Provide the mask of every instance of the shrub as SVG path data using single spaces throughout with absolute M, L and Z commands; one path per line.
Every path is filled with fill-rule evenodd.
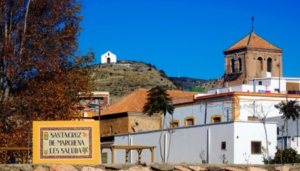
M 297 151 L 291 148 L 290 148 L 283 150 L 283 151 L 279 149 L 277 149 L 277 152 L 275 154 L 274 163 L 279 164 L 281 163 L 281 154 L 282 156 L 282 164 L 287 163 L 299 163 L 300 161 L 297 154 Z

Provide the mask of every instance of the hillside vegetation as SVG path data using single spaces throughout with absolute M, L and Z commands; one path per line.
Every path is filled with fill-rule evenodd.
M 176 89 L 176 87 L 170 80 L 166 74 L 162 70 L 158 71 L 154 65 L 144 63 L 140 62 L 128 61 L 119 61 L 115 64 L 98 64 L 90 66 L 91 68 L 91 76 L 94 82 L 95 91 L 109 91 L 111 96 L 111 104 L 116 102 L 120 100 L 137 89 L 141 88 L 145 88 L 149 89 L 156 86 L 163 86 L 169 89 Z

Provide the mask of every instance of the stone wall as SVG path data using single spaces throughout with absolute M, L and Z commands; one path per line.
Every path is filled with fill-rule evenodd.
M 159 117 L 158 115 L 154 115 L 150 117 L 147 115 L 140 113 L 129 113 L 129 115 L 128 116 L 126 112 L 122 114 L 102 116 L 101 117 L 101 121 L 100 125 L 101 129 L 101 136 L 107 136 L 117 134 L 131 133 L 135 132 L 144 131 L 155 130 L 159 129 Z
M 115 171 L 119 170 L 126 171 L 124 170 L 131 171 L 173 171 L 300 171 L 300 165 L 236 165 L 228 164 L 224 165 L 198 164 L 188 164 L 184 163 L 178 164 L 158 164 L 156 163 L 147 165 L 145 162 L 141 164 L 124 164 L 102 165 L 70 165 L 60 164 L 46 165 L 18 164 L 10 164 L 0 165 L 0 171 L 59 171 L 106 171 L 104 170 L 111 171 Z
M 100 131 L 101 130 L 100 136 L 107 136 L 111 135 L 118 134 L 128 133 L 128 118 L 127 114 L 119 114 L 121 115 L 101 116 L 100 127 L 101 127 Z
M 129 115 L 129 120 L 128 129 L 130 133 L 136 132 L 147 131 L 154 130 L 158 130 L 159 128 L 159 117 L 157 114 L 150 117 L 150 116 L 140 113 L 139 114 Z

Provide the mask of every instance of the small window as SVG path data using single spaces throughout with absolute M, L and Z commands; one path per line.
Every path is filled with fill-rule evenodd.
M 172 127 L 175 128 L 179 127 L 178 122 L 174 122 L 173 124 L 172 122 Z
M 113 131 L 113 126 L 110 126 L 110 132 L 112 135 Z
M 279 135 L 280 131 L 279 127 L 277 127 L 277 135 Z
M 221 150 L 226 150 L 226 142 L 221 142 Z
M 256 67 L 257 71 L 262 71 L 263 69 L 263 60 L 260 56 L 257 60 L 257 69 Z
M 261 142 L 259 141 L 252 141 L 251 144 L 251 154 L 261 154 Z
M 213 115 L 211 118 L 211 123 L 215 123 L 222 122 L 222 115 Z
M 105 153 L 101 153 L 101 156 L 102 164 L 107 164 L 108 163 L 107 156 L 108 158 L 107 153 L 106 151 Z
M 170 122 L 170 128 L 175 128 L 179 127 L 179 120 L 174 120 Z
M 268 58 L 267 63 L 267 72 L 272 72 L 272 58 Z
M 185 126 L 190 126 L 195 125 L 195 118 L 191 116 L 192 117 L 189 117 L 185 118 Z
M 231 61 L 231 72 L 234 73 L 235 71 L 235 60 L 233 58 Z
M 240 57 L 238 60 L 239 67 L 239 71 L 242 71 L 242 59 Z
M 191 126 L 194 125 L 194 120 L 192 119 L 187 119 L 187 126 Z
M 257 120 L 258 120 L 258 117 L 253 117 L 249 116 L 248 119 L 248 121 Z
M 262 85 L 262 81 L 259 81 L 258 84 L 261 85 Z
M 213 118 L 213 123 L 221 122 L 221 118 L 220 117 L 217 117 Z

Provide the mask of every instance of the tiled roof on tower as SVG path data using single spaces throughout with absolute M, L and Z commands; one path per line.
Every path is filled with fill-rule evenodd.
M 281 50 L 281 51 L 283 50 L 275 46 L 259 36 L 252 30 L 251 32 L 239 41 L 224 51 L 225 52 L 226 52 L 239 49 L 251 47 L 252 48 L 272 49 L 277 50 Z

